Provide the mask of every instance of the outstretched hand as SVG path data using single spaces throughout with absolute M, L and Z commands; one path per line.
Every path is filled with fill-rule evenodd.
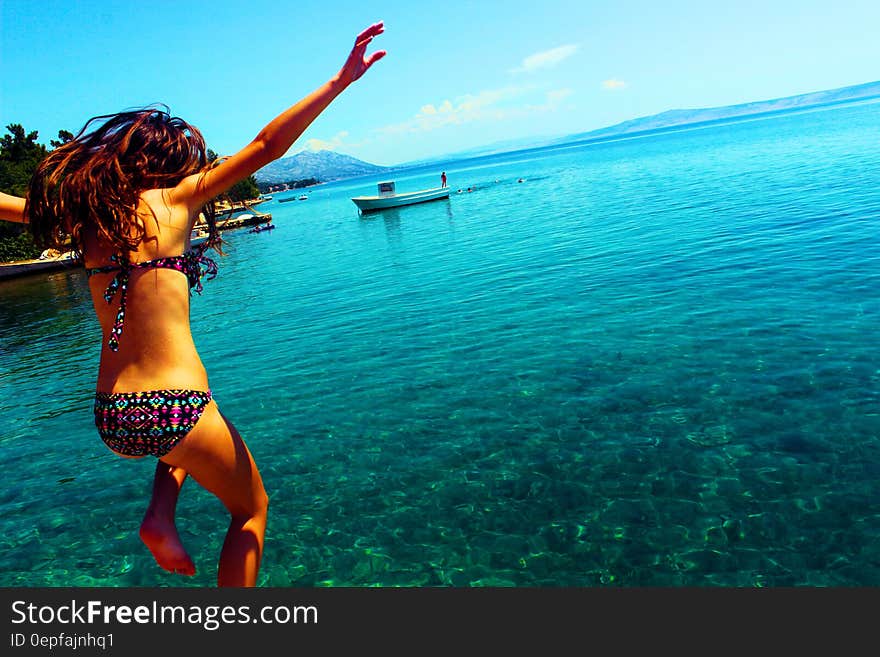
M 384 32 L 384 22 L 381 21 L 370 26 L 364 30 L 356 37 L 354 46 L 339 74 L 340 78 L 348 84 L 358 79 L 377 61 L 386 55 L 386 50 L 379 50 L 366 57 L 366 48 L 374 37 Z

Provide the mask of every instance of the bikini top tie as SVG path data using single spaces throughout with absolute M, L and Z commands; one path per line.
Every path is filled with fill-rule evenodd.
M 115 352 L 119 350 L 119 338 L 122 333 L 126 307 L 128 283 L 133 269 L 152 269 L 165 268 L 181 272 L 187 276 L 190 288 L 201 295 L 203 287 L 201 278 L 205 275 L 209 281 L 216 276 L 218 271 L 216 263 L 204 254 L 206 242 L 179 256 L 164 257 L 142 262 L 133 263 L 117 255 L 113 255 L 109 259 L 116 264 L 86 269 L 88 276 L 101 273 L 118 272 L 106 289 L 103 296 L 107 303 L 111 304 L 118 290 L 120 292 L 119 309 L 108 342 L 109 348 Z

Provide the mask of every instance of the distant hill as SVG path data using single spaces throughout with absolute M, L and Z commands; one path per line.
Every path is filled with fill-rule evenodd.
M 823 91 L 814 92 L 770 100 L 710 108 L 698 109 L 676 109 L 645 117 L 623 122 L 609 127 L 582 133 L 573 134 L 558 138 L 551 143 L 559 144 L 590 139 L 618 136 L 660 129 L 691 125 L 795 110 L 880 97 L 880 81 Z
M 331 151 L 323 150 L 319 151 L 303 151 L 292 156 L 277 160 L 262 168 L 254 174 L 258 183 L 274 184 L 309 178 L 315 178 L 323 182 L 376 173 L 387 170 L 388 168 L 368 163 L 346 155 L 335 153 Z

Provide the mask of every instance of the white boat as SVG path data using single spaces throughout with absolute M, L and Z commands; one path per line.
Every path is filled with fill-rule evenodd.
M 378 195 L 353 197 L 352 200 L 361 212 L 368 212 L 437 200 L 449 197 L 450 191 L 448 187 L 440 187 L 409 192 L 397 193 L 395 189 L 395 182 L 391 181 L 378 182 Z
M 209 231 L 199 228 L 195 228 L 191 231 L 190 246 L 194 247 L 204 242 L 208 239 L 210 235 Z

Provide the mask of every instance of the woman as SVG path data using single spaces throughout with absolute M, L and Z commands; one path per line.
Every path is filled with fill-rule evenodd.
M 115 453 L 126 457 L 157 456 L 152 498 L 139 533 L 159 565 L 169 571 L 192 576 L 196 569 L 180 540 L 174 520 L 177 497 L 188 474 L 222 501 L 232 517 L 219 558 L 218 581 L 219 586 L 255 586 L 262 556 L 268 504 L 260 473 L 244 441 L 213 400 L 208 378 L 195 347 L 189 324 L 189 289 L 201 290 L 201 278 L 217 274 L 215 263 L 205 255 L 206 246 L 190 249 L 190 233 L 200 213 L 212 218 L 213 198 L 285 153 L 310 123 L 346 88 L 386 54 L 381 50 L 366 56 L 367 45 L 385 29 L 381 21 L 360 32 L 345 64 L 332 79 L 274 119 L 244 149 L 209 168 L 204 140 L 196 128 L 155 108 L 98 117 L 89 121 L 77 137 L 51 152 L 32 178 L 27 200 L 0 195 L 0 219 L 28 221 L 37 243 L 54 248 L 67 242 L 82 256 L 103 338 L 95 403 L 95 423 L 103 440 Z M 215 229 L 207 244 L 220 244 Z

